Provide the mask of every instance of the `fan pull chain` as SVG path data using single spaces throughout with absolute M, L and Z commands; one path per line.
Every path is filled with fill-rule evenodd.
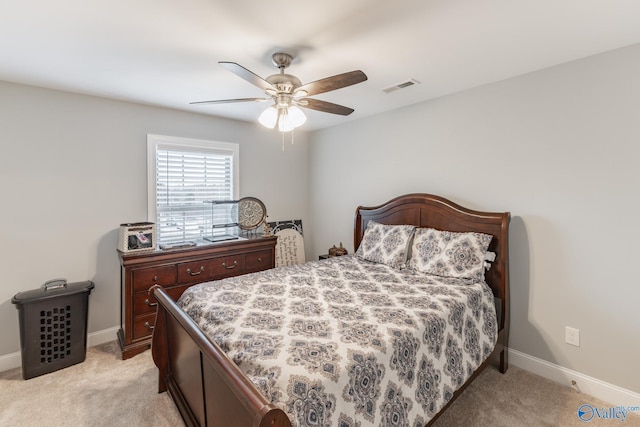
M 287 132 L 281 132 L 280 131 L 282 140 L 281 145 L 281 149 L 284 153 L 285 149 L 285 133 Z M 294 142 L 294 130 L 291 130 L 291 143 L 293 146 Z

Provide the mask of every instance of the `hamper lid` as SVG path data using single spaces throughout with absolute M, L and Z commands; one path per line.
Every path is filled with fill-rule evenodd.
M 26 303 L 64 296 L 68 296 L 80 293 L 90 293 L 95 286 L 92 281 L 87 281 L 71 283 L 67 283 L 65 279 L 54 279 L 45 283 L 39 288 L 28 291 L 20 292 L 12 298 L 12 303 L 18 305 Z

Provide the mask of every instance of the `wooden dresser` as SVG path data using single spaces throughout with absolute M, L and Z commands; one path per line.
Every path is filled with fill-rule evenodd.
M 186 288 L 195 284 L 268 269 L 275 267 L 275 251 L 277 237 L 253 238 L 222 242 L 189 248 L 166 251 L 154 251 L 131 253 L 118 252 L 121 266 L 121 328 L 118 332 L 118 343 L 124 360 L 144 351 L 150 347 L 156 309 L 156 301 L 148 295 L 148 289 L 155 284 L 162 285 L 174 299 L 178 298 Z

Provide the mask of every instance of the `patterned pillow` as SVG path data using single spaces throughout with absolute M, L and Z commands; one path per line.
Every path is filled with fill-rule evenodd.
M 410 246 L 411 238 L 416 227 L 411 225 L 386 225 L 380 224 L 374 221 L 369 221 L 362 240 L 356 254 L 360 257 L 371 262 L 382 263 L 398 269 L 406 267 L 407 254 Z
M 491 235 L 471 232 L 463 233 L 443 231 L 427 228 L 422 228 L 415 231 L 413 241 L 409 268 L 425 273 L 447 277 L 478 279 L 483 280 L 485 269 L 485 254 L 492 239 Z

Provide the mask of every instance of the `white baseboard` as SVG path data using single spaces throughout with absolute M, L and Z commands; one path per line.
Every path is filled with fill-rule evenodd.
M 87 346 L 91 347 L 116 340 L 116 335 L 119 328 L 118 326 L 87 334 Z M 21 367 L 21 352 L 16 352 L 0 356 L 0 372 L 16 368 Z
M 572 387 L 572 381 L 575 381 L 577 389 L 581 392 L 594 397 L 605 402 L 612 404 L 612 406 L 622 405 L 627 406 L 636 406 L 640 405 L 640 394 L 605 382 L 600 380 L 546 361 L 509 348 L 509 363 L 535 374 L 565 386 Z
M 87 346 L 91 347 L 95 346 L 109 342 L 117 340 L 117 331 L 120 329 L 119 326 L 114 327 L 91 333 L 89 333 L 87 338 L 88 340 Z
M 21 365 L 21 352 L 16 352 L 0 356 L 0 372 L 2 372 L 22 366 Z

